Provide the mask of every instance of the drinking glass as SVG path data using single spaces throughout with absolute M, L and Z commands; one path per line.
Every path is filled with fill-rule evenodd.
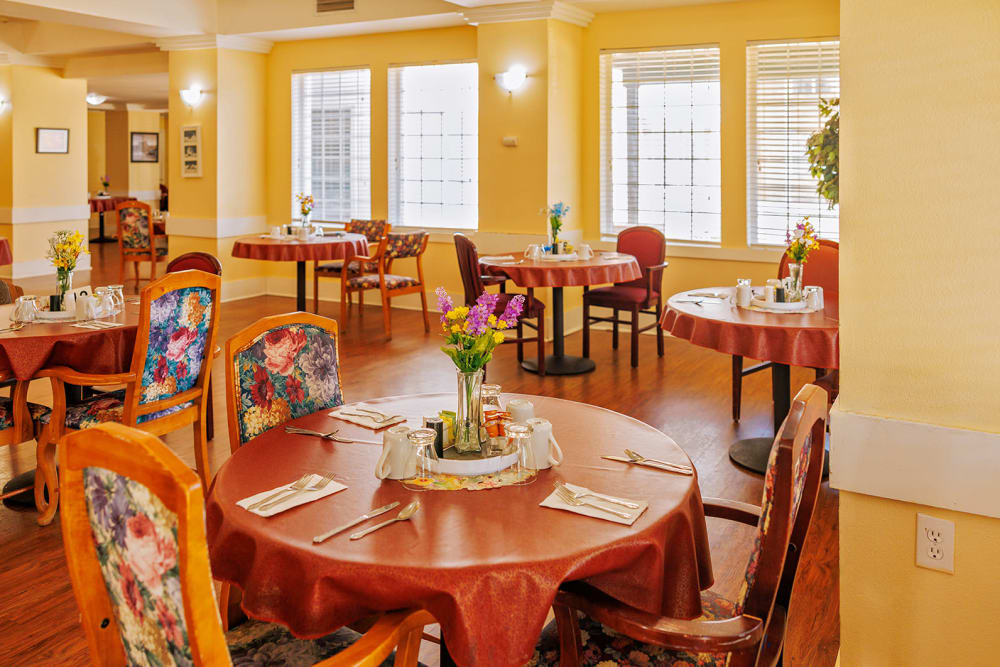
M 124 297 L 123 292 L 124 286 L 120 284 L 108 285 L 111 296 L 115 314 L 121 313 L 124 305 Z
M 531 429 L 527 424 L 509 423 L 506 433 L 508 445 L 508 451 L 516 452 L 516 459 L 510 469 L 514 472 L 514 485 L 528 485 L 535 480 L 538 470 L 531 441 Z
M 410 431 L 407 436 L 416 460 L 416 472 L 414 477 L 403 482 L 404 486 L 412 490 L 428 490 L 427 484 L 435 479 L 437 473 L 438 459 L 435 447 L 436 431 L 426 428 L 421 428 Z
M 12 318 L 16 322 L 27 323 L 35 321 L 39 309 L 36 295 L 26 295 L 17 298 L 15 307 Z

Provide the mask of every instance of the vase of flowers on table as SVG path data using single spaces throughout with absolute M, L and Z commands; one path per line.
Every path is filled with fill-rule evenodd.
M 85 252 L 83 244 L 85 240 L 84 236 L 78 231 L 66 230 L 59 230 L 49 240 L 49 247 L 46 257 L 55 265 L 57 276 L 57 290 L 62 299 L 63 309 L 69 309 L 65 297 L 66 293 L 72 290 L 73 274 L 80 254 Z
M 819 247 L 818 236 L 807 215 L 801 222 L 797 224 L 794 230 L 786 230 L 786 254 L 791 260 L 788 265 L 791 290 L 790 301 L 800 301 L 803 297 L 803 268 L 811 252 Z
M 458 403 L 455 422 L 455 449 L 461 453 L 480 452 L 489 440 L 489 436 L 482 424 L 481 386 L 484 374 L 483 368 L 491 360 L 493 350 L 505 340 L 504 331 L 515 326 L 524 306 L 524 296 L 516 295 L 508 303 L 500 317 L 494 314 L 500 295 L 483 292 L 472 307 L 464 306 L 457 307 L 442 286 L 436 289 L 443 333 L 447 344 L 441 348 L 453 361 L 457 369 L 458 391 Z
M 563 225 L 563 218 L 568 214 L 570 207 L 561 202 L 557 202 L 551 206 L 542 210 L 543 214 L 548 218 L 548 232 L 549 244 L 551 245 L 553 254 L 559 254 L 559 247 L 560 245 L 559 234 Z
M 100 181 L 103 189 L 102 192 L 98 193 L 100 195 L 107 195 L 110 183 L 109 178 L 105 175 L 100 177 Z
M 312 195 L 302 193 L 295 195 L 299 205 L 302 226 L 308 226 L 310 223 L 312 211 L 314 207 L 314 199 Z

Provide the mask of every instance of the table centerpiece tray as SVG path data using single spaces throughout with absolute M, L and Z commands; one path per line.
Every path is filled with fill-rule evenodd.
M 540 261 L 574 261 L 580 259 L 576 252 L 571 253 L 563 254 L 545 254 L 540 257 Z
M 766 302 L 763 297 L 754 296 L 751 302 L 753 306 L 771 311 L 794 312 L 807 310 L 807 302 L 803 300 L 791 302 Z
M 444 450 L 443 456 L 438 459 L 435 471 L 439 474 L 447 474 L 461 476 L 473 476 L 491 474 L 504 470 L 514 464 L 517 458 L 517 453 L 513 452 L 506 454 L 484 457 L 481 452 L 460 453 L 453 447 Z

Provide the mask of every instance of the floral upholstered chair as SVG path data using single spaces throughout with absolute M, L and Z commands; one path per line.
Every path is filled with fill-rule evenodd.
M 227 340 L 225 353 L 226 366 L 227 402 L 231 447 L 234 452 L 244 443 L 266 431 L 298 417 L 321 410 L 341 406 L 344 402 L 341 387 L 338 344 L 338 324 L 332 319 L 300 312 L 263 318 Z
M 539 667 L 578 665 L 699 665 L 736 666 L 781 664 L 785 624 L 799 558 L 815 506 L 822 475 L 827 409 L 827 393 L 815 385 L 805 385 L 799 392 L 771 450 L 761 507 L 719 499 L 704 498 L 705 515 L 739 522 L 757 527 L 738 598 L 733 603 L 709 591 L 702 594 L 702 617 L 692 620 L 662 617 L 626 605 L 581 581 L 562 585 L 555 601 L 558 637 L 551 627 L 545 629 L 535 657 Z
M 151 265 L 150 281 L 155 280 L 157 262 L 166 261 L 168 253 L 168 236 L 156 234 L 155 225 L 151 222 L 152 218 L 151 207 L 147 204 L 137 201 L 124 201 L 116 206 L 118 221 L 118 238 L 120 254 L 120 265 L 119 282 L 124 284 L 126 264 L 131 263 L 134 268 L 136 284 L 139 284 L 139 263 L 148 261 Z
M 422 264 L 422 256 L 426 250 L 429 236 L 423 231 L 409 233 L 388 233 L 380 242 L 375 252 L 369 256 L 356 256 L 349 258 L 341 274 L 341 324 L 346 329 L 349 302 L 352 294 L 359 293 L 359 317 L 362 311 L 365 291 L 376 289 L 380 290 L 386 339 L 391 340 L 391 298 L 419 292 L 421 299 L 425 332 L 430 331 Z M 414 258 L 416 265 L 416 277 L 391 273 L 396 260 Z M 373 262 L 377 268 L 377 273 L 352 274 L 348 268 L 355 262 Z
M 216 604 L 209 565 L 202 480 L 153 435 L 117 424 L 106 424 L 67 436 L 58 454 L 64 495 L 62 521 L 69 572 L 94 664 L 169 666 L 194 665 L 321 665 L 333 667 L 362 664 L 373 665 L 388 657 L 398 644 L 395 665 L 415 665 L 423 626 L 435 620 L 425 611 L 405 611 L 383 614 L 363 637 L 345 628 L 313 641 L 299 640 L 279 625 L 251 621 L 224 633 Z
M 377 244 L 391 231 L 391 224 L 383 220 L 370 220 L 354 219 L 345 224 L 345 232 L 364 235 L 370 244 Z M 340 278 L 343 271 L 344 261 L 338 260 L 331 262 L 326 262 L 322 264 L 318 261 L 314 262 L 313 312 L 318 314 L 319 304 L 319 278 Z M 377 272 L 377 265 L 373 262 L 364 262 L 349 264 L 349 272 L 353 275 Z
M 68 367 L 50 367 L 39 373 L 39 377 L 50 377 L 53 385 L 54 405 L 50 421 L 42 436 L 45 443 L 39 466 L 50 496 L 49 506 L 38 521 L 44 525 L 52 520 L 59 497 L 55 476 L 55 445 L 66 431 L 85 429 L 106 422 L 119 422 L 159 436 L 193 424 L 196 467 L 206 487 L 211 479 L 206 443 L 206 400 L 219 314 L 218 307 L 220 277 L 194 269 L 169 274 L 143 289 L 140 298 L 140 316 L 130 370 L 123 373 L 103 375 L 80 373 Z M 65 383 L 86 386 L 126 385 L 124 389 L 95 395 L 77 404 L 66 406 Z

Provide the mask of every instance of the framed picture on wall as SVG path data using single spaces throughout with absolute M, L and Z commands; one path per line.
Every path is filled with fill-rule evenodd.
M 46 128 L 36 127 L 36 153 L 64 154 L 68 153 L 69 145 L 69 128 Z
M 155 163 L 159 161 L 158 157 L 159 149 L 159 133 L 155 132 L 131 132 L 131 162 L 144 162 Z
M 180 127 L 181 143 L 181 172 L 183 178 L 202 177 L 201 129 L 199 125 L 188 125 Z

